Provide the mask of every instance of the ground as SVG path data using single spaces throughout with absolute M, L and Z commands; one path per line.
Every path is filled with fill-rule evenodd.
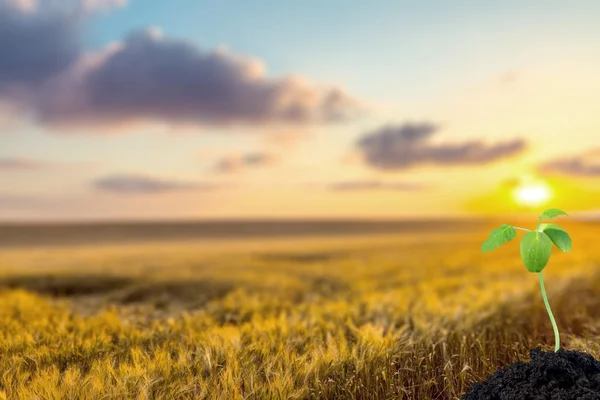
M 483 379 L 503 365 L 527 358 L 531 348 L 553 349 L 553 332 L 541 299 L 537 276 L 526 271 L 518 256 L 518 239 L 492 254 L 478 253 L 490 226 L 467 229 L 433 229 L 415 234 L 287 237 L 280 239 L 207 239 L 105 243 L 53 243 L 48 246 L 12 243 L 0 249 L 0 398 L 17 399 L 336 399 L 458 399 L 473 382 Z M 600 225 L 567 224 L 575 245 L 568 255 L 555 250 L 545 274 L 548 294 L 562 335 L 562 346 L 600 356 L 600 247 L 596 243 L 600 234 Z

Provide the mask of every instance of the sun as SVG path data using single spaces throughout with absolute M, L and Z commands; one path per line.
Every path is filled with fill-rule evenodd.
M 552 198 L 552 190 L 545 182 L 536 180 L 529 180 L 522 183 L 514 189 L 513 196 L 516 202 L 520 205 L 528 207 L 537 207 L 545 204 Z

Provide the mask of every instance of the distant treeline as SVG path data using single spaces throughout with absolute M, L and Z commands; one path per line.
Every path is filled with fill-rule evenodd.
M 0 246 L 16 246 L 78 244 L 102 242 L 143 241 L 153 241 L 193 239 L 260 238 L 325 235 L 391 234 L 410 232 L 429 232 L 459 230 L 481 227 L 484 221 L 474 220 L 445 219 L 441 220 L 367 221 L 359 220 L 265 220 L 178 222 L 136 222 L 102 223 L 48 224 L 0 224 Z

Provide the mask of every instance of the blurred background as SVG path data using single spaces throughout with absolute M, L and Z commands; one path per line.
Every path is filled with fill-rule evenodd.
M 590 0 L 572 8 L 560 2 L 462 2 L 458 5 L 386 1 L 370 4 L 343 1 L 230 3 L 179 0 L 175 2 L 111 0 L 2 0 L 0 22 L 2 27 L 0 75 L 0 218 L 7 222 L 244 219 L 384 219 L 462 217 L 521 212 L 548 203 L 583 216 L 598 215 L 599 137 L 594 97 L 600 88 L 596 45 L 600 35 L 595 20 L 599 6 Z
M 556 313 L 568 344 L 591 351 L 597 332 L 594 296 L 576 297 L 599 289 L 596 218 L 600 218 L 600 123 L 597 101 L 600 89 L 599 2 L 582 0 L 576 6 L 560 1 L 313 1 L 0 0 L 0 294 L 7 330 L 0 347 L 19 357 L 46 361 L 13 369 L 17 359 L 5 358 L 1 367 L 11 371 L 0 383 L 0 395 L 35 398 L 50 388 L 64 396 L 138 396 L 182 398 L 220 393 L 228 398 L 257 395 L 287 398 L 367 398 L 375 392 L 383 398 L 456 398 L 474 381 L 523 355 L 535 344 L 552 346 L 551 330 L 538 297 L 536 280 L 521 267 L 516 243 L 494 255 L 479 255 L 481 243 L 495 224 L 513 221 L 532 229 L 544 207 L 565 209 L 574 243 L 573 254 L 552 256 L 548 292 L 564 300 Z M 154 347 L 145 345 L 164 333 L 160 344 L 202 370 L 200 381 L 167 371 Z M 133 369 L 100 375 L 103 357 Z M 148 379 L 144 391 L 121 377 L 135 372 Z M 57 353 L 50 357 L 36 344 L 20 337 L 26 331 Z M 79 343 L 69 332 L 86 331 L 94 345 Z M 99 379 L 99 384 L 84 384 L 73 375 Z M 194 359 L 198 345 L 208 358 Z M 101 316 L 114 311 L 119 322 Z M 509 319 L 511 330 L 497 334 Z M 431 343 L 448 343 L 443 352 Z

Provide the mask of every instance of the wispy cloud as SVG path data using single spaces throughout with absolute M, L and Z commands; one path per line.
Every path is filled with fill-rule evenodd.
M 27 158 L 14 158 L 0 158 L 0 171 L 5 170 L 31 170 L 43 168 L 49 165 L 49 163 L 38 160 L 31 159 Z
M 39 159 L 27 157 L 0 157 L 0 171 L 46 171 L 51 170 L 55 172 L 58 172 L 75 169 L 79 171 L 92 168 L 98 165 L 97 163 L 89 161 L 59 161 Z
M 22 194 L 0 193 L 0 209 L 9 210 L 26 210 L 60 208 L 69 201 L 72 200 L 69 198 L 59 198 L 37 194 L 39 195 L 31 194 Z
M 365 163 L 374 168 L 384 170 L 394 170 L 405 169 L 419 164 L 448 165 L 483 164 L 520 153 L 526 148 L 526 142 L 522 139 L 516 139 L 508 141 L 489 144 L 476 140 L 459 143 L 452 143 L 436 144 L 431 142 L 431 138 L 440 130 L 439 126 L 431 123 L 414 124 L 408 123 L 403 125 L 387 125 L 366 134 L 357 142 L 357 148 Z
M 596 149 L 585 154 L 581 155 L 562 158 L 557 159 L 546 162 L 539 166 L 540 173 L 557 174 L 580 177 L 600 177 L 600 162 L 596 161 L 600 150 Z
M 145 176 L 133 175 L 113 175 L 96 180 L 92 183 L 94 187 L 102 191 L 121 194 L 156 194 L 172 192 L 193 191 L 207 191 L 216 189 L 215 185 L 208 183 L 201 183 L 185 182 L 174 180 L 168 180 Z
M 249 153 L 242 155 L 230 155 L 223 158 L 218 161 L 215 166 L 215 171 L 222 173 L 238 172 L 245 169 L 270 165 L 274 164 L 278 162 L 278 158 L 272 154 L 259 152 L 255 152 L 253 153 Z
M 328 186 L 329 190 L 340 192 L 357 191 L 374 191 L 379 190 L 402 191 L 418 191 L 426 189 L 426 185 L 420 183 L 404 182 L 386 182 L 375 180 L 359 180 L 357 181 L 347 181 L 334 183 Z

